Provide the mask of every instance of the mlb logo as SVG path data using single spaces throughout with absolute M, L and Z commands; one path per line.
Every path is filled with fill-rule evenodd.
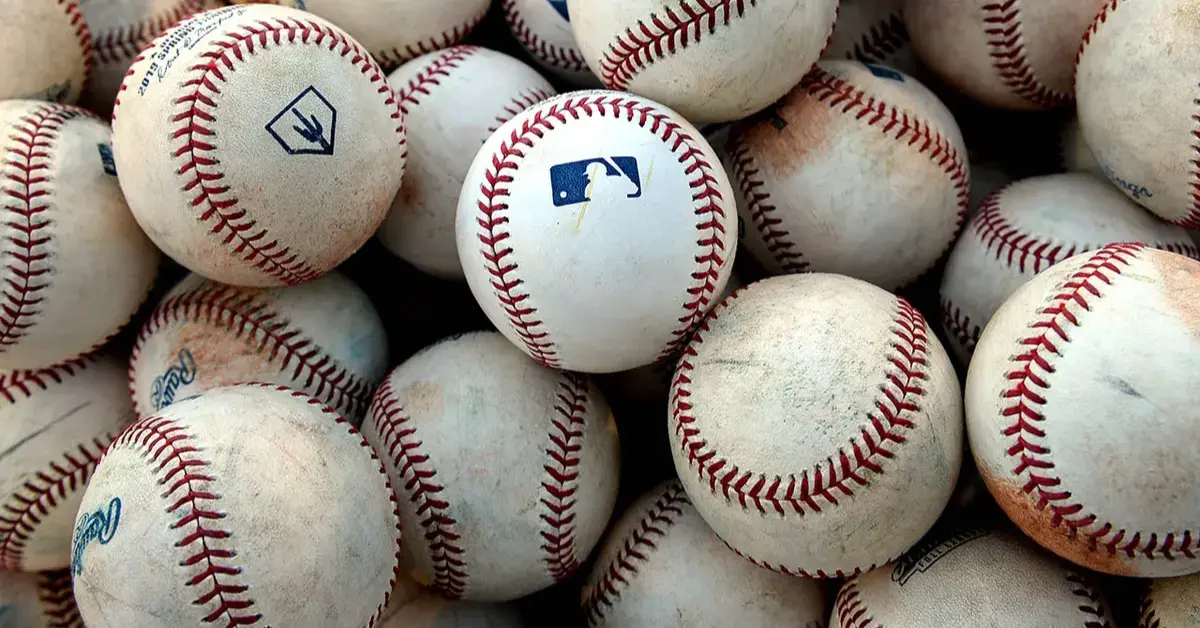
M 553 204 L 558 207 L 572 205 L 591 201 L 600 184 L 605 189 L 611 189 L 611 184 L 622 185 L 626 199 L 640 198 L 642 191 L 638 163 L 635 157 L 619 156 L 606 158 L 600 157 L 555 165 L 550 168 Z

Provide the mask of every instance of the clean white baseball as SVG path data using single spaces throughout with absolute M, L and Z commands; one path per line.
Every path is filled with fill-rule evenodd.
M 1107 0 L 1065 0 L 1031 2 L 1027 0 L 999 0 L 984 2 L 965 2 L 961 0 L 907 0 L 904 11 L 913 45 L 920 59 L 956 89 L 986 105 L 1017 110 L 1047 109 L 1071 104 L 1073 100 L 1073 61 L 1084 33 L 1093 18 Z
M 885 563 L 903 553 L 928 531 L 948 502 L 958 476 L 963 451 L 962 405 L 958 380 L 949 358 L 919 312 L 905 301 L 868 283 L 838 275 L 816 273 L 775 277 L 756 282 L 725 300 L 696 331 L 676 369 L 671 392 L 669 423 L 672 454 L 680 479 L 697 510 L 724 541 L 756 564 L 785 573 L 819 577 L 840 577 Z
M 84 354 L 100 346 L 128 321 L 147 295 L 157 272 L 159 253 L 140 230 L 123 198 L 112 163 L 109 127 L 94 115 L 78 108 L 42 102 L 13 100 L 0 102 L 0 208 L 3 236 L 0 246 L 0 369 L 37 369 Z
M 775 573 L 752 565 L 725 546 L 696 511 L 679 482 L 674 480 L 658 485 L 635 501 L 611 528 L 583 590 L 582 607 L 588 626 L 619 628 L 709 626 L 739 626 L 747 628 L 786 626 L 813 628 L 824 626 L 827 613 L 822 582 Z
M 1200 574 L 1176 578 L 1155 579 L 1149 582 L 1147 591 L 1140 608 L 1140 620 L 1136 628 L 1200 628 Z
M 794 87 L 828 43 L 837 13 L 838 0 L 795 0 L 788 2 L 761 2 L 741 0 L 567 0 L 572 28 L 581 51 L 593 71 L 609 89 L 636 93 L 673 108 L 695 124 L 738 120 L 766 107 Z
M 513 36 L 539 64 L 559 77 L 573 84 L 590 87 L 601 87 L 600 81 L 591 71 L 577 45 L 570 24 L 569 12 L 566 0 L 501 0 L 506 21 Z
M 556 94 L 554 87 L 532 68 L 500 52 L 472 46 L 458 46 L 426 55 L 404 64 L 388 77 L 403 111 L 411 160 L 406 170 L 404 182 L 378 235 L 385 248 L 427 273 L 444 279 L 463 280 L 463 273 L 455 242 L 455 212 L 465 177 L 478 150 L 498 127 L 529 107 Z
M 772 273 L 793 273 L 807 270 L 845 274 L 892 290 L 908 283 L 932 267 L 953 241 L 968 209 L 970 185 L 966 151 L 959 128 L 950 112 L 931 92 L 914 79 L 888 68 L 848 61 L 821 61 L 783 100 L 733 133 L 726 161 L 735 184 L 747 249 Z
M 486 315 L 507 338 L 546 366 L 593 373 L 614 372 L 644 365 L 675 353 L 727 283 L 736 251 L 737 218 L 732 189 L 716 156 L 697 130 L 674 111 L 636 95 L 584 90 L 560 96 L 531 107 L 500 127 L 482 147 L 465 179 L 456 216 L 456 244 L 467 282 Z
M 364 428 L 365 437 L 380 453 L 397 490 L 404 529 L 413 531 L 405 542 L 403 565 L 419 583 L 431 586 L 448 598 L 481 601 L 507 601 L 538 591 L 570 576 L 598 542 L 615 504 L 619 474 L 618 439 L 612 415 L 597 389 L 584 376 L 547 369 L 528 358 L 495 332 L 478 332 L 448 338 L 425 348 L 391 372 L 377 392 Z
M 1088 172 L 1102 178 L 1106 176 L 1083 136 L 1077 117 L 1073 117 L 1064 124 L 1061 132 L 1060 145 L 1062 167 L 1066 170 L 1072 172 Z
M 990 195 L 953 249 L 946 265 L 939 295 L 944 326 L 953 351 L 963 364 L 967 364 L 981 331 L 1004 301 L 1031 277 L 1063 259 L 1113 242 L 1139 242 L 1194 258 L 1200 257 L 1186 230 L 1158 220 L 1105 182 L 1086 173 L 1069 173 L 1024 179 Z
M 1197 39 L 1200 17 L 1192 0 L 1159 0 L 1154 3 L 1108 0 L 1088 31 L 1078 54 L 1075 85 L 1079 123 L 1085 140 L 1109 180 L 1144 207 L 1170 221 L 1190 229 L 1200 229 L 1200 167 L 1195 75 L 1194 69 L 1200 62 L 1200 46 Z
M 71 538 L 75 515 L 86 485 L 107 445 L 134 418 L 126 387 L 125 365 L 110 357 L 91 357 L 36 371 L 0 371 L 0 455 L 0 571 L 37 571 L 59 569 L 69 566 Z
M 177 400 L 222 386 L 246 382 L 271 382 L 304 391 L 330 405 L 357 426 L 361 423 L 374 391 L 388 369 L 388 344 L 383 324 L 365 293 L 341 274 L 335 272 L 303 285 L 271 289 L 238 288 L 214 282 L 192 274 L 165 295 L 140 331 L 130 359 L 129 386 L 138 418 L 160 411 Z
M 998 309 L 979 340 L 968 372 L 965 393 L 970 448 L 993 497 L 1024 532 L 1045 547 L 1078 564 L 1104 573 L 1162 578 L 1200 571 L 1200 531 L 1193 528 L 1200 517 L 1200 452 L 1189 437 L 1200 416 L 1200 262 L 1138 244 L 1121 243 L 1066 259 L 1030 279 Z M 1130 464 L 1153 472 L 1130 472 Z
M 834 628 L 867 628 L 881 626 L 936 626 L 940 628 L 1023 628 L 1034 626 L 1108 628 L 1113 625 L 1106 602 L 1087 574 L 1047 555 L 1013 530 L 977 528 L 939 533 L 913 549 L 894 563 L 849 579 L 838 593 L 831 623 Z
M 383 72 L 356 41 L 327 21 L 299 10 L 269 5 L 237 5 L 202 13 L 164 32 L 138 57 L 121 87 L 114 113 L 114 148 L 121 186 L 140 225 L 162 250 L 187 268 L 217 281 L 252 286 L 295 284 L 314 279 L 344 261 L 375 233 L 400 185 L 406 153 L 402 115 Z
M 7 628 L 85 628 L 73 599 L 71 577 L 69 569 L 31 574 L 0 572 L 0 619 Z
M 211 390 L 132 424 L 109 446 L 83 498 L 71 547 L 75 599 L 89 628 L 126 627 L 161 628 L 218 623 L 229 626 L 306 626 L 315 621 L 328 626 L 373 626 L 387 604 L 398 564 L 400 529 L 393 492 L 378 458 L 364 439 L 342 417 L 305 394 L 272 385 L 243 385 Z
M 4 18 L 0 23 L 0 59 L 8 60 L 0 68 L 0 99 L 25 99 L 67 103 L 75 103 L 92 74 L 94 61 L 89 29 L 83 13 L 74 0 L 0 0 L 0 13 Z
M 400 608 L 397 613 L 380 624 L 380 628 L 523 628 L 524 624 L 516 608 L 506 604 L 448 600 L 435 594 L 425 593 Z
M 821 56 L 827 59 L 845 59 L 887 66 L 911 76 L 917 73 L 920 68 L 913 51 L 903 15 L 904 0 L 841 0 L 838 10 L 838 17 L 828 46 Z

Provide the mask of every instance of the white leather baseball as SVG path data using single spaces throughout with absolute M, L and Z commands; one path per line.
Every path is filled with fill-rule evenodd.
M 838 0 L 795 0 L 788 2 L 759 2 L 740 0 L 568 0 L 572 30 L 587 63 L 608 89 L 632 92 L 665 104 L 696 124 L 737 120 L 765 108 L 792 88 L 820 55 L 829 39 L 837 13 Z
M 1071 104 L 1073 100 L 1073 62 L 1083 34 L 1105 0 L 1034 1 L 1026 0 L 969 1 L 959 0 L 905 0 L 905 19 L 918 57 L 957 90 L 986 105 L 1015 110 L 1048 109 Z
M 271 382 L 307 392 L 337 410 L 355 426 L 360 425 L 374 391 L 388 369 L 388 344 L 383 324 L 365 293 L 346 277 L 335 272 L 303 285 L 271 289 L 238 288 L 214 282 L 192 274 L 165 295 L 141 329 L 132 353 L 129 377 L 130 392 L 139 418 L 159 411 L 176 401 L 213 388 L 245 382 Z
M 86 486 L 106 446 L 134 418 L 127 392 L 124 364 L 110 357 L 101 357 L 67 362 L 51 368 L 35 371 L 0 371 L 0 455 L 0 571 L 37 571 L 59 569 L 69 566 L 71 539 L 75 514 Z
M 567 0 L 501 0 L 506 21 L 513 36 L 540 65 L 557 76 L 573 84 L 588 87 L 601 87 L 600 80 L 591 71 L 577 44 L 570 24 Z
M 419 583 L 431 586 L 448 598 L 490 602 L 512 600 L 547 587 L 570 576 L 586 558 L 600 538 L 614 506 L 618 486 L 619 464 L 617 432 L 611 413 L 597 389 L 584 376 L 547 369 L 528 358 L 493 331 L 449 337 L 422 350 L 391 372 L 376 394 L 363 429 L 367 439 L 381 455 L 396 488 L 406 538 L 402 565 Z
M 946 264 L 939 295 L 944 327 L 950 340 L 950 347 L 963 364 L 967 364 L 980 334 L 996 310 L 1017 289 L 1037 273 L 1066 258 L 1114 242 L 1139 242 L 1196 258 L 1200 255 L 1186 231 L 1157 219 L 1103 181 L 1083 172 L 1028 178 L 991 194 L 956 244 Z
M 451 601 L 434 594 L 425 593 L 400 608 L 396 614 L 380 624 L 380 628 L 521 628 L 525 625 L 515 607 L 505 604 L 462 601 Z
M 121 192 L 113 166 L 109 127 L 93 114 L 74 107 L 43 102 L 0 100 L 0 208 L 3 238 L 0 242 L 0 369 L 38 369 L 72 358 L 99 347 L 126 323 L 145 298 L 155 278 L 160 255 L 135 222 Z
M 1148 590 L 1142 602 L 1139 615 L 1140 620 L 1136 628 L 1200 628 L 1200 574 L 1175 578 L 1155 579 L 1148 582 Z
M 696 509 L 726 543 L 755 563 L 785 573 L 817 577 L 841 577 L 885 563 L 904 552 L 928 531 L 948 502 L 958 476 L 962 454 L 962 408 L 958 380 L 948 357 L 919 312 L 905 301 L 870 284 L 839 275 L 815 273 L 774 277 L 756 282 L 725 300 L 696 331 L 676 369 L 671 392 L 669 422 L 671 448 L 678 475 Z
M 85 17 L 74 0 L 0 0 L 0 47 L 0 59 L 9 60 L 0 67 L 0 99 L 25 99 L 67 103 L 76 103 L 92 72 L 94 61 L 89 30 Z
M 455 241 L 455 213 L 465 177 L 478 150 L 498 127 L 525 109 L 556 94 L 554 87 L 532 68 L 502 53 L 474 46 L 456 46 L 411 60 L 388 76 L 404 115 L 411 160 L 406 170 L 405 179 L 378 234 L 385 248 L 426 273 L 445 279 L 463 280 L 463 273 Z
M 136 219 L 159 248 L 189 269 L 223 283 L 253 286 L 296 284 L 314 279 L 344 261 L 375 233 L 400 185 L 406 153 L 402 115 L 385 76 L 357 42 L 329 22 L 299 10 L 269 5 L 240 5 L 204 12 L 163 33 L 133 64 L 117 98 L 113 121 L 115 157 L 121 184 Z
M 3 612 L 0 616 L 7 628 L 84 628 L 73 598 L 70 572 L 65 570 L 32 574 L 0 572 L 0 608 Z
M 1088 575 L 1048 555 L 1013 530 L 977 528 L 935 534 L 894 563 L 851 578 L 839 590 L 831 623 L 832 628 L 916 627 L 961 628 L 1025 628 L 1031 626 L 1052 626 L 1056 628 L 1110 628 L 1113 624 L 1105 600 Z
M 1144 207 L 1170 221 L 1190 229 L 1200 229 L 1200 198 L 1195 191 L 1200 182 L 1200 142 L 1197 138 L 1194 68 L 1200 63 L 1200 48 L 1197 44 L 1200 14 L 1191 0 L 1161 0 L 1149 3 L 1108 0 L 1088 31 L 1078 55 L 1075 86 L 1078 103 L 1078 119 L 1085 140 L 1109 180 Z
M 727 283 L 736 250 L 737 219 L 732 189 L 714 152 L 696 129 L 674 111 L 636 95 L 584 90 L 560 96 L 531 107 L 499 128 L 483 146 L 467 174 L 458 205 L 455 231 L 458 251 L 469 288 L 492 323 L 517 346 L 546 366 L 594 373 L 613 372 L 641 366 L 675 353 Z
M 82 500 L 72 543 L 72 569 L 76 601 L 88 628 L 126 627 L 161 628 L 207 624 L 255 627 L 312 625 L 373 626 L 388 602 L 398 563 L 400 528 L 392 489 L 375 453 L 358 432 L 333 411 L 305 394 L 270 385 L 244 385 L 211 390 L 132 424 L 108 448 Z
M 1188 437 L 1200 416 L 1200 262 L 1138 244 L 1113 244 L 1063 260 L 1028 281 L 995 313 L 979 340 L 968 372 L 965 393 L 970 448 L 993 497 L 1024 532 L 1045 547 L 1075 563 L 1097 571 L 1127 576 L 1166 577 L 1200 571 L 1200 530 L 1193 529 L 1200 514 L 1200 452 Z M 1130 472 L 1129 464 L 1154 471 L 1148 474 Z
M 828 46 L 821 56 L 826 59 L 845 59 L 887 66 L 911 76 L 917 73 L 920 68 L 915 56 L 903 15 L 904 0 L 841 0 L 838 10 L 838 17 Z
M 828 615 L 822 582 L 780 574 L 756 567 L 726 547 L 698 514 L 678 480 L 661 483 L 635 501 L 610 530 L 582 592 L 582 607 L 588 626 L 618 628 L 686 628 L 696 626 L 738 626 L 746 628 L 789 626 L 800 628 L 822 628 Z
M 1014 182 L 1014 178 L 999 164 L 992 162 L 984 163 L 970 163 L 970 170 L 971 183 L 968 219 L 973 218 L 981 209 L 983 202 L 994 192 Z
M 1083 136 L 1077 117 L 1073 117 L 1063 125 L 1060 142 L 1061 158 L 1063 169 L 1072 172 L 1086 172 L 1091 173 L 1101 178 L 1106 178 L 1103 169 L 1099 164 Z
M 970 185 L 966 151 L 959 129 L 950 112 L 929 90 L 910 77 L 887 68 L 857 62 L 820 61 L 799 85 L 775 106 L 733 132 L 726 161 L 737 192 L 739 212 L 745 227 L 744 245 L 772 273 L 811 271 L 845 274 L 891 290 L 909 283 L 928 270 L 951 244 L 968 209 Z

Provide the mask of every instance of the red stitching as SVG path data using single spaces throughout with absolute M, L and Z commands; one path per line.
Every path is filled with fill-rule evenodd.
M 503 114 L 495 116 L 496 124 L 488 128 L 489 133 L 493 133 L 501 126 L 529 108 L 556 95 L 553 91 L 535 87 L 523 90 L 503 108 Z
M 1155 609 L 1152 604 L 1153 585 L 1151 582 L 1148 587 L 1139 604 L 1139 622 L 1136 628 L 1161 628 L 1161 622 Z
M 62 384 L 67 378 L 86 368 L 95 361 L 94 355 L 72 360 L 39 370 L 24 370 L 0 371 L 0 396 L 9 403 L 15 403 L 20 398 L 29 398 L 38 392 L 48 390 L 52 384 Z
M 1021 31 L 1022 24 L 1018 0 L 1004 0 L 984 4 L 984 30 L 987 37 L 993 66 L 1004 84 L 1017 95 L 1039 106 L 1055 107 L 1070 103 L 1074 100 L 1073 94 L 1060 92 L 1041 82 L 1028 61 Z
M 743 197 L 746 201 L 752 222 L 763 239 L 768 251 L 784 272 L 791 273 L 799 273 L 807 270 L 809 265 L 790 237 L 790 233 L 781 226 L 783 221 L 765 188 L 765 182 L 759 178 L 760 169 L 754 161 L 749 148 L 743 138 L 739 136 L 732 141 L 729 147 L 729 157 L 733 171 Z
M 835 611 L 841 628 L 878 628 L 878 624 L 873 627 L 874 618 L 867 614 L 867 609 L 857 585 L 859 580 L 855 577 L 846 581 L 837 595 L 835 602 Z
M 1190 162 L 1192 167 L 1190 187 L 1190 197 L 1191 201 L 1188 214 L 1171 222 L 1186 229 L 1195 230 L 1200 229 L 1200 126 L 1192 130 L 1192 148 L 1197 157 Z M 1200 114 L 1191 115 L 1193 122 L 1200 124 Z M 1193 98 L 1193 105 L 1200 109 L 1200 98 Z
M 480 50 L 476 46 L 463 46 L 448 48 L 428 63 L 424 68 L 409 80 L 404 88 L 396 90 L 395 94 L 401 110 L 405 115 L 409 115 L 414 107 L 418 105 L 422 96 L 428 96 L 432 86 L 440 85 L 442 79 L 450 77 L 450 70 L 460 67 L 461 62 L 473 56 Z
M 45 628 L 85 628 L 74 599 L 70 570 L 65 569 L 57 571 L 38 573 L 38 595 L 41 606 L 42 613 L 46 621 Z
M 1100 523 L 1096 514 L 1088 514 L 1083 505 L 1071 501 L 1072 492 L 1062 489 L 1062 479 L 1054 475 L 1055 466 L 1049 448 L 1039 443 L 1046 434 L 1041 424 L 1047 419 L 1040 411 L 1055 368 L 1052 361 L 1070 340 L 1068 330 L 1082 323 L 1073 307 L 1086 311 L 1092 309 L 1089 300 L 1103 298 L 1102 288 L 1109 285 L 1145 246 L 1140 244 L 1120 243 L 1106 246 L 1094 252 L 1082 266 L 1068 278 L 1049 304 L 1038 312 L 1041 318 L 1030 326 L 1037 334 L 1018 341 L 1024 352 L 1010 359 L 1019 366 L 1005 376 L 1011 385 L 1002 395 L 1012 403 L 1002 412 L 1013 421 L 1002 433 L 1014 441 L 1006 453 L 1017 461 L 1012 475 L 1028 477 L 1021 490 L 1036 500 L 1035 508 L 1051 510 L 1051 527 L 1066 527 L 1065 534 L 1072 539 L 1081 532 L 1086 535 L 1089 551 L 1105 551 L 1110 557 L 1121 553 L 1131 558 L 1139 554 L 1148 559 L 1162 558 L 1173 561 L 1176 553 L 1196 559 L 1196 539 L 1192 531 L 1145 534 L 1139 531 L 1115 530 L 1111 522 Z
M 469 19 L 465 22 L 426 40 L 407 45 L 403 49 L 395 48 L 380 50 L 374 53 L 380 65 L 391 68 L 398 66 L 416 57 L 450 47 L 465 39 L 470 33 L 482 20 L 486 14 L 486 10 Z
M 150 16 L 146 19 L 135 23 L 124 23 L 105 33 L 95 35 L 92 42 L 96 62 L 103 64 L 120 63 L 135 57 L 154 37 L 186 18 L 198 12 L 202 7 L 200 0 L 180 0 L 166 12 Z
M 58 0 L 59 6 L 63 8 L 76 32 L 76 36 L 82 48 L 84 67 L 83 87 L 87 86 L 93 73 L 95 62 L 91 34 L 85 17 L 75 0 Z
M 636 28 L 626 28 L 624 33 L 609 45 L 600 63 L 600 77 L 611 90 L 625 90 L 636 75 L 657 60 L 699 42 L 705 31 L 712 35 L 718 26 L 728 26 L 732 20 L 743 16 L 747 6 L 756 7 L 758 0 L 681 0 L 676 8 L 664 7 L 662 15 L 652 12 L 646 20 L 638 20 Z
M 514 249 L 504 244 L 511 234 L 501 228 L 508 223 L 508 186 L 527 150 L 547 133 L 580 117 L 611 115 L 635 123 L 651 132 L 672 149 L 689 176 L 697 223 L 699 254 L 694 258 L 699 268 L 690 275 L 697 284 L 689 288 L 679 326 L 672 332 L 673 338 L 658 357 L 669 356 L 685 343 L 691 329 L 703 318 L 716 291 L 716 284 L 726 253 L 724 219 L 725 212 L 719 203 L 722 199 L 716 178 L 700 147 L 680 125 L 652 104 L 642 104 L 632 98 L 621 95 L 597 94 L 566 98 L 534 110 L 500 145 L 492 156 L 477 200 L 480 250 L 491 278 L 491 285 L 514 330 L 532 357 L 548 367 L 557 368 L 560 364 L 556 346 L 549 338 L 549 332 L 541 329 L 542 321 L 534 317 L 539 309 L 528 304 L 530 293 L 518 290 L 524 281 L 513 275 L 520 265 L 510 259 Z
M 575 550 L 575 495 L 578 488 L 579 466 L 588 400 L 589 382 L 584 376 L 564 372 L 554 408 L 556 415 L 551 418 L 553 427 L 549 434 L 549 445 L 545 451 L 549 459 L 543 467 L 546 475 L 542 482 L 543 496 L 539 502 L 545 507 L 539 518 L 550 527 L 540 533 L 544 541 L 541 548 L 545 554 L 543 559 L 555 581 L 566 579 L 580 566 Z
M 1088 616 L 1082 628 L 1112 628 L 1101 599 L 1101 594 L 1091 586 L 1087 579 L 1082 575 L 1074 572 L 1068 571 L 1065 578 L 1068 583 L 1072 588 L 1071 593 L 1079 599 L 1078 610 Z
M 940 303 L 943 325 L 946 331 L 953 336 L 968 354 L 972 354 L 982 332 L 981 328 L 964 312 L 952 302 L 943 298 Z
M 589 626 L 598 626 L 603 622 L 607 608 L 613 607 L 619 599 L 622 591 L 636 575 L 640 564 L 648 561 L 651 553 L 656 550 L 658 541 L 666 537 L 667 532 L 684 514 L 683 507 L 692 505 L 682 486 L 676 481 L 671 481 L 649 507 L 636 526 L 621 542 L 621 548 L 604 568 L 600 580 L 584 592 L 582 608 Z
M 532 54 L 547 65 L 555 69 L 568 72 L 580 72 L 589 71 L 586 61 L 578 49 L 553 45 L 540 37 L 528 25 L 516 6 L 515 0 L 503 0 L 503 9 L 506 20 L 515 38 Z
M 211 233 L 221 235 L 225 246 L 237 242 L 231 252 L 261 271 L 288 284 L 300 284 L 316 278 L 323 273 L 276 240 L 266 241 L 268 230 L 256 227 L 257 223 L 239 204 L 230 187 L 221 183 L 225 176 L 215 143 L 217 135 L 211 128 L 226 75 L 236 70 L 237 64 L 247 57 L 281 45 L 298 43 L 320 47 L 348 58 L 375 85 L 389 108 L 395 107 L 396 132 L 401 146 L 405 145 L 402 113 L 380 68 L 356 42 L 335 29 L 313 21 L 291 18 L 276 18 L 238 27 L 208 43 L 208 50 L 200 55 L 203 61 L 188 68 L 193 77 L 182 83 L 185 93 L 174 101 L 182 109 L 172 118 L 177 128 L 171 137 L 184 142 L 171 156 L 183 159 L 177 174 L 185 179 L 184 191 L 194 194 L 190 205 L 205 208 L 198 220 L 203 223 L 214 222 Z
M 1077 69 L 1081 58 L 1084 51 L 1091 42 L 1092 37 L 1096 34 L 1100 26 L 1106 22 L 1110 14 L 1115 11 L 1122 0 L 1109 0 L 1099 11 L 1088 28 L 1084 33 L 1079 49 L 1077 51 L 1075 63 Z
M 461 599 L 469 584 L 468 567 L 464 559 L 464 550 L 459 544 L 461 537 L 457 530 L 457 522 L 450 514 L 450 503 L 440 496 L 444 487 L 434 481 L 437 475 L 427 454 L 421 452 L 422 443 L 417 434 L 417 430 L 396 397 L 389 378 L 384 382 L 376 394 L 371 409 L 371 416 L 380 438 L 380 451 L 386 451 L 396 465 L 399 476 L 405 480 L 404 486 L 395 488 L 405 491 L 422 528 L 422 537 L 428 545 L 428 551 L 434 570 L 433 586 L 450 599 Z
M 860 61 L 866 63 L 884 63 L 893 55 L 907 47 L 910 43 L 910 37 L 901 15 L 893 14 L 871 26 L 855 44 L 852 50 L 846 52 L 846 58 Z

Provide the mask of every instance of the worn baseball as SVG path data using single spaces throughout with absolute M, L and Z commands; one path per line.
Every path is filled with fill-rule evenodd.
M 595 373 L 614 372 L 645 365 L 676 353 L 729 280 L 736 248 L 737 214 L 732 190 L 716 155 L 697 130 L 674 111 L 637 95 L 585 90 L 560 96 L 533 106 L 500 127 L 482 147 L 467 174 L 457 208 L 456 243 L 467 283 L 489 320 L 514 343 L 545 366 Z
M 1109 574 L 1146 577 L 1178 576 L 1200 571 L 1197 550 L 1200 532 L 1192 528 L 1200 516 L 1200 454 L 1190 438 L 1200 419 L 1200 262 L 1138 244 L 1122 243 L 1067 258 L 1027 281 L 995 314 L 979 339 L 967 376 L 965 395 L 970 448 L 993 497 L 1023 531 L 1043 546 L 1078 565 Z M 1129 472 L 1128 461 L 1154 471 L 1150 475 Z
M 948 502 L 958 476 L 962 454 L 962 406 L 958 380 L 948 357 L 921 314 L 904 300 L 863 281 L 839 275 L 813 273 L 764 279 L 727 298 L 698 329 L 677 365 L 671 391 L 669 418 L 670 443 L 676 470 L 696 510 L 729 546 L 755 563 L 772 570 L 812 577 L 840 577 L 882 564 L 902 554 L 928 531 Z
M 517 608 L 506 604 L 448 600 L 436 594 L 425 593 L 400 608 L 397 613 L 380 624 L 380 628 L 523 628 L 525 625 Z
M 1061 164 L 1064 170 L 1071 172 L 1088 172 L 1102 178 L 1106 176 L 1083 136 L 1077 117 L 1073 117 L 1063 125 L 1060 138 Z
M 424 272 L 445 279 L 462 281 L 463 273 L 455 241 L 455 214 L 464 179 L 478 150 L 498 127 L 529 107 L 556 94 L 554 87 L 532 68 L 502 53 L 474 46 L 457 46 L 431 53 L 404 64 L 389 76 L 405 118 L 409 151 L 413 157 L 406 170 L 405 179 L 378 234 L 385 248 Z
M 1078 103 L 1078 117 L 1083 136 L 1108 179 L 1144 207 L 1170 221 L 1190 229 L 1200 229 L 1200 198 L 1195 191 L 1200 182 L 1200 162 L 1197 157 L 1194 69 L 1200 61 L 1197 33 L 1200 28 L 1200 8 L 1191 0 L 1160 0 L 1152 3 L 1108 0 L 1087 32 L 1078 55 L 1075 86 Z
M 114 150 L 121 186 L 140 225 L 162 250 L 184 266 L 211 279 L 235 285 L 258 286 L 296 284 L 315 279 L 344 261 L 375 233 L 400 185 L 406 153 L 402 114 L 383 72 L 356 41 L 328 21 L 296 9 L 267 5 L 239 5 L 201 13 L 166 31 L 138 57 L 121 87 L 114 113 Z
M 756 567 L 728 549 L 698 514 L 679 482 L 672 480 L 656 486 L 633 503 L 610 530 L 582 592 L 582 607 L 588 626 L 616 628 L 717 626 L 822 628 L 828 615 L 822 582 L 795 578 Z
M 84 628 L 73 598 L 71 578 L 69 569 L 32 574 L 0 572 L 0 618 L 8 628 Z
M 566 0 L 502 0 L 502 6 L 506 22 L 513 36 L 539 65 L 560 78 L 576 85 L 591 87 L 601 87 L 601 82 L 591 71 L 576 42 L 570 23 L 569 11 Z
M 390 373 L 377 392 L 363 429 L 366 437 L 382 457 L 397 491 L 403 528 L 408 531 L 402 565 L 419 583 L 435 588 L 446 598 L 490 602 L 508 601 L 536 592 L 572 575 L 598 542 L 614 507 L 619 475 L 618 437 L 611 412 L 595 386 L 585 376 L 548 369 L 531 360 L 495 332 L 476 332 L 444 339 L 417 353 Z
M 92 74 L 94 61 L 89 30 L 84 14 L 74 0 L 0 0 L 0 13 L 4 18 L 0 23 L 0 59 L 8 60 L 0 67 L 0 99 L 22 99 L 69 103 L 76 102 Z
M 398 563 L 400 528 L 392 490 L 378 458 L 360 434 L 333 411 L 307 395 L 274 385 L 243 385 L 211 390 L 130 425 L 109 447 L 82 499 L 71 547 L 74 591 L 83 619 L 90 628 L 136 626 L 150 628 L 220 623 L 229 626 L 305 626 L 317 619 L 330 626 L 373 626 L 388 602 Z
M 93 357 L 35 371 L 0 371 L 0 460 L 0 571 L 42 571 L 68 567 L 74 519 L 85 488 L 109 442 L 134 418 L 126 388 L 125 365 L 110 357 Z
M 601 3 L 592 0 L 567 0 L 573 32 L 588 65 L 608 89 L 632 92 L 665 104 L 697 124 L 738 120 L 769 106 L 795 85 L 818 57 L 828 42 L 837 14 L 838 0 L 793 0 L 789 2 L 747 2 L 743 0 L 615 0 Z
M 0 369 L 39 369 L 96 349 L 125 324 L 143 301 L 156 276 L 159 254 L 132 217 L 119 186 L 112 159 L 109 127 L 94 115 L 75 107 L 44 102 L 11 100 L 0 102 L 0 203 L 4 236 L 0 246 Z
M 920 544 L 894 563 L 851 578 L 839 590 L 831 623 L 834 628 L 862 628 L 878 626 L 936 626 L 940 628 L 1025 628 L 1031 626 L 1107 628 L 1113 625 L 1106 602 L 1088 575 L 1048 555 L 1019 534 L 1007 529 L 978 528 L 939 533 Z
M 913 52 L 910 39 L 903 15 L 904 0 L 841 0 L 837 19 L 830 42 L 821 56 L 826 59 L 845 59 L 886 66 L 911 76 L 918 72 L 919 65 Z
M 1073 62 L 1085 30 L 1106 0 L 1074 0 L 967 2 L 960 0 L 906 0 L 904 10 L 914 49 L 921 60 L 955 89 L 986 105 L 1013 110 L 1038 110 L 1070 105 L 1073 101 Z
M 141 330 L 132 353 L 128 383 L 139 418 L 159 411 L 176 401 L 213 388 L 245 382 L 270 382 L 302 390 L 331 406 L 356 426 L 360 424 L 375 388 L 388 368 L 388 344 L 382 321 L 363 290 L 336 271 L 304 285 L 270 289 L 239 288 L 214 282 L 192 274 L 171 290 L 157 306 Z
M 939 293 L 943 323 L 956 357 L 965 365 L 987 322 L 1006 299 L 1030 278 L 1063 259 L 1116 242 L 1138 242 L 1198 259 L 1200 255 L 1186 231 L 1149 214 L 1107 183 L 1088 174 L 1072 173 L 1029 178 L 1008 186 L 990 195 L 956 244 L 948 260 Z
M 930 91 L 910 77 L 888 68 L 849 61 L 822 61 L 778 104 L 734 132 L 726 161 L 737 192 L 739 213 L 745 226 L 744 244 L 770 273 L 825 272 L 844 274 L 893 290 L 912 281 L 931 268 L 953 241 L 968 209 L 970 185 L 966 149 L 952 114 Z
M 1142 601 L 1140 612 L 1140 620 L 1136 628 L 1200 628 L 1200 574 L 1176 578 L 1152 579 L 1148 584 L 1148 590 Z

